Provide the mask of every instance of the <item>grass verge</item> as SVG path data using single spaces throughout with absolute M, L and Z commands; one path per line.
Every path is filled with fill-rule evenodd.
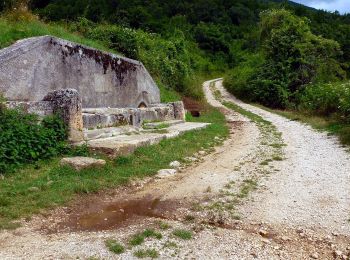
M 184 157 L 190 156 L 202 149 L 209 149 L 216 144 L 215 137 L 223 137 L 228 136 L 228 128 L 224 117 L 218 110 L 211 108 L 207 108 L 200 118 L 187 117 L 188 120 L 192 121 L 213 123 L 210 126 L 202 130 L 189 132 L 181 136 L 171 139 L 163 140 L 159 144 L 137 149 L 135 153 L 126 157 L 121 157 L 115 160 L 107 160 L 106 166 L 100 169 L 88 169 L 78 172 L 68 167 L 63 167 L 59 166 L 60 157 L 52 160 L 39 162 L 37 165 L 29 166 L 18 171 L 4 176 L 0 181 L 0 229 L 17 227 L 16 220 L 23 217 L 29 219 L 32 214 L 40 213 L 43 210 L 59 206 L 71 201 L 76 195 L 83 194 L 93 193 L 126 184 L 131 178 L 140 178 L 156 174 L 159 169 L 168 167 L 170 162 L 176 160 L 182 161 Z
M 317 130 L 326 131 L 331 134 L 337 136 L 343 145 L 350 145 L 350 124 L 344 123 L 333 117 L 324 117 L 312 115 L 304 113 L 297 111 L 285 110 L 281 110 L 268 108 L 259 104 L 252 104 L 258 107 L 265 110 L 279 115 L 294 121 L 297 121 L 308 124 Z

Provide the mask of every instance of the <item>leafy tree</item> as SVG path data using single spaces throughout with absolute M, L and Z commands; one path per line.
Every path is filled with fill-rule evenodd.
M 266 105 L 277 107 L 285 107 L 289 102 L 293 101 L 294 94 L 301 90 L 308 84 L 315 81 L 320 82 L 326 82 L 344 79 L 346 75 L 336 58 L 341 54 L 340 46 L 336 41 L 327 39 L 313 34 L 310 29 L 310 21 L 306 18 L 301 18 L 293 14 L 289 11 L 282 9 L 280 10 L 270 10 L 262 12 L 260 25 L 261 29 L 261 34 L 262 48 L 266 61 L 256 75 L 253 75 L 251 82 L 255 89 L 257 101 L 261 101 Z M 271 91 L 272 95 L 264 95 L 260 92 L 267 92 Z

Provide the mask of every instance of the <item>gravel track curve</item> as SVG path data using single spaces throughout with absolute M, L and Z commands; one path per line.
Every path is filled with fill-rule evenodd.
M 247 218 L 253 220 L 263 220 L 269 223 L 296 227 L 317 229 L 346 235 L 350 235 L 350 154 L 341 146 L 336 138 L 329 136 L 323 132 L 319 132 L 304 124 L 287 119 L 236 99 L 225 90 L 220 79 L 216 84 L 216 88 L 221 92 L 224 99 L 234 103 L 251 112 L 259 115 L 274 124 L 281 133 L 285 144 L 284 152 L 287 158 L 280 163 L 280 172 L 272 176 L 263 184 L 268 188 L 254 196 L 254 202 L 246 204 L 242 210 Z

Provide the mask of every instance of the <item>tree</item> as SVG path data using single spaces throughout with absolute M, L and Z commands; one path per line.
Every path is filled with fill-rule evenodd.
M 262 50 L 265 56 L 265 62 L 256 75 L 254 75 L 252 83 L 257 90 L 260 87 L 267 91 L 271 91 L 276 94 L 270 99 L 262 101 L 267 105 L 280 107 L 284 107 L 295 98 L 293 95 L 300 91 L 308 84 L 314 82 L 324 82 L 344 79 L 346 75 L 336 58 L 341 54 L 340 46 L 336 41 L 327 39 L 313 34 L 310 29 L 310 21 L 306 18 L 299 17 L 284 9 L 277 10 L 268 10 L 261 13 L 261 20 L 260 24 L 261 34 Z M 263 96 L 260 90 L 255 92 L 259 93 L 258 99 Z

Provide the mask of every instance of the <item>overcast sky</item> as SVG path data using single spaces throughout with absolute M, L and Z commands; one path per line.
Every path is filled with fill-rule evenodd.
M 292 0 L 292 1 L 304 4 L 305 5 L 319 9 L 325 9 L 323 10 L 333 11 L 337 10 L 341 13 L 350 13 L 350 0 Z

